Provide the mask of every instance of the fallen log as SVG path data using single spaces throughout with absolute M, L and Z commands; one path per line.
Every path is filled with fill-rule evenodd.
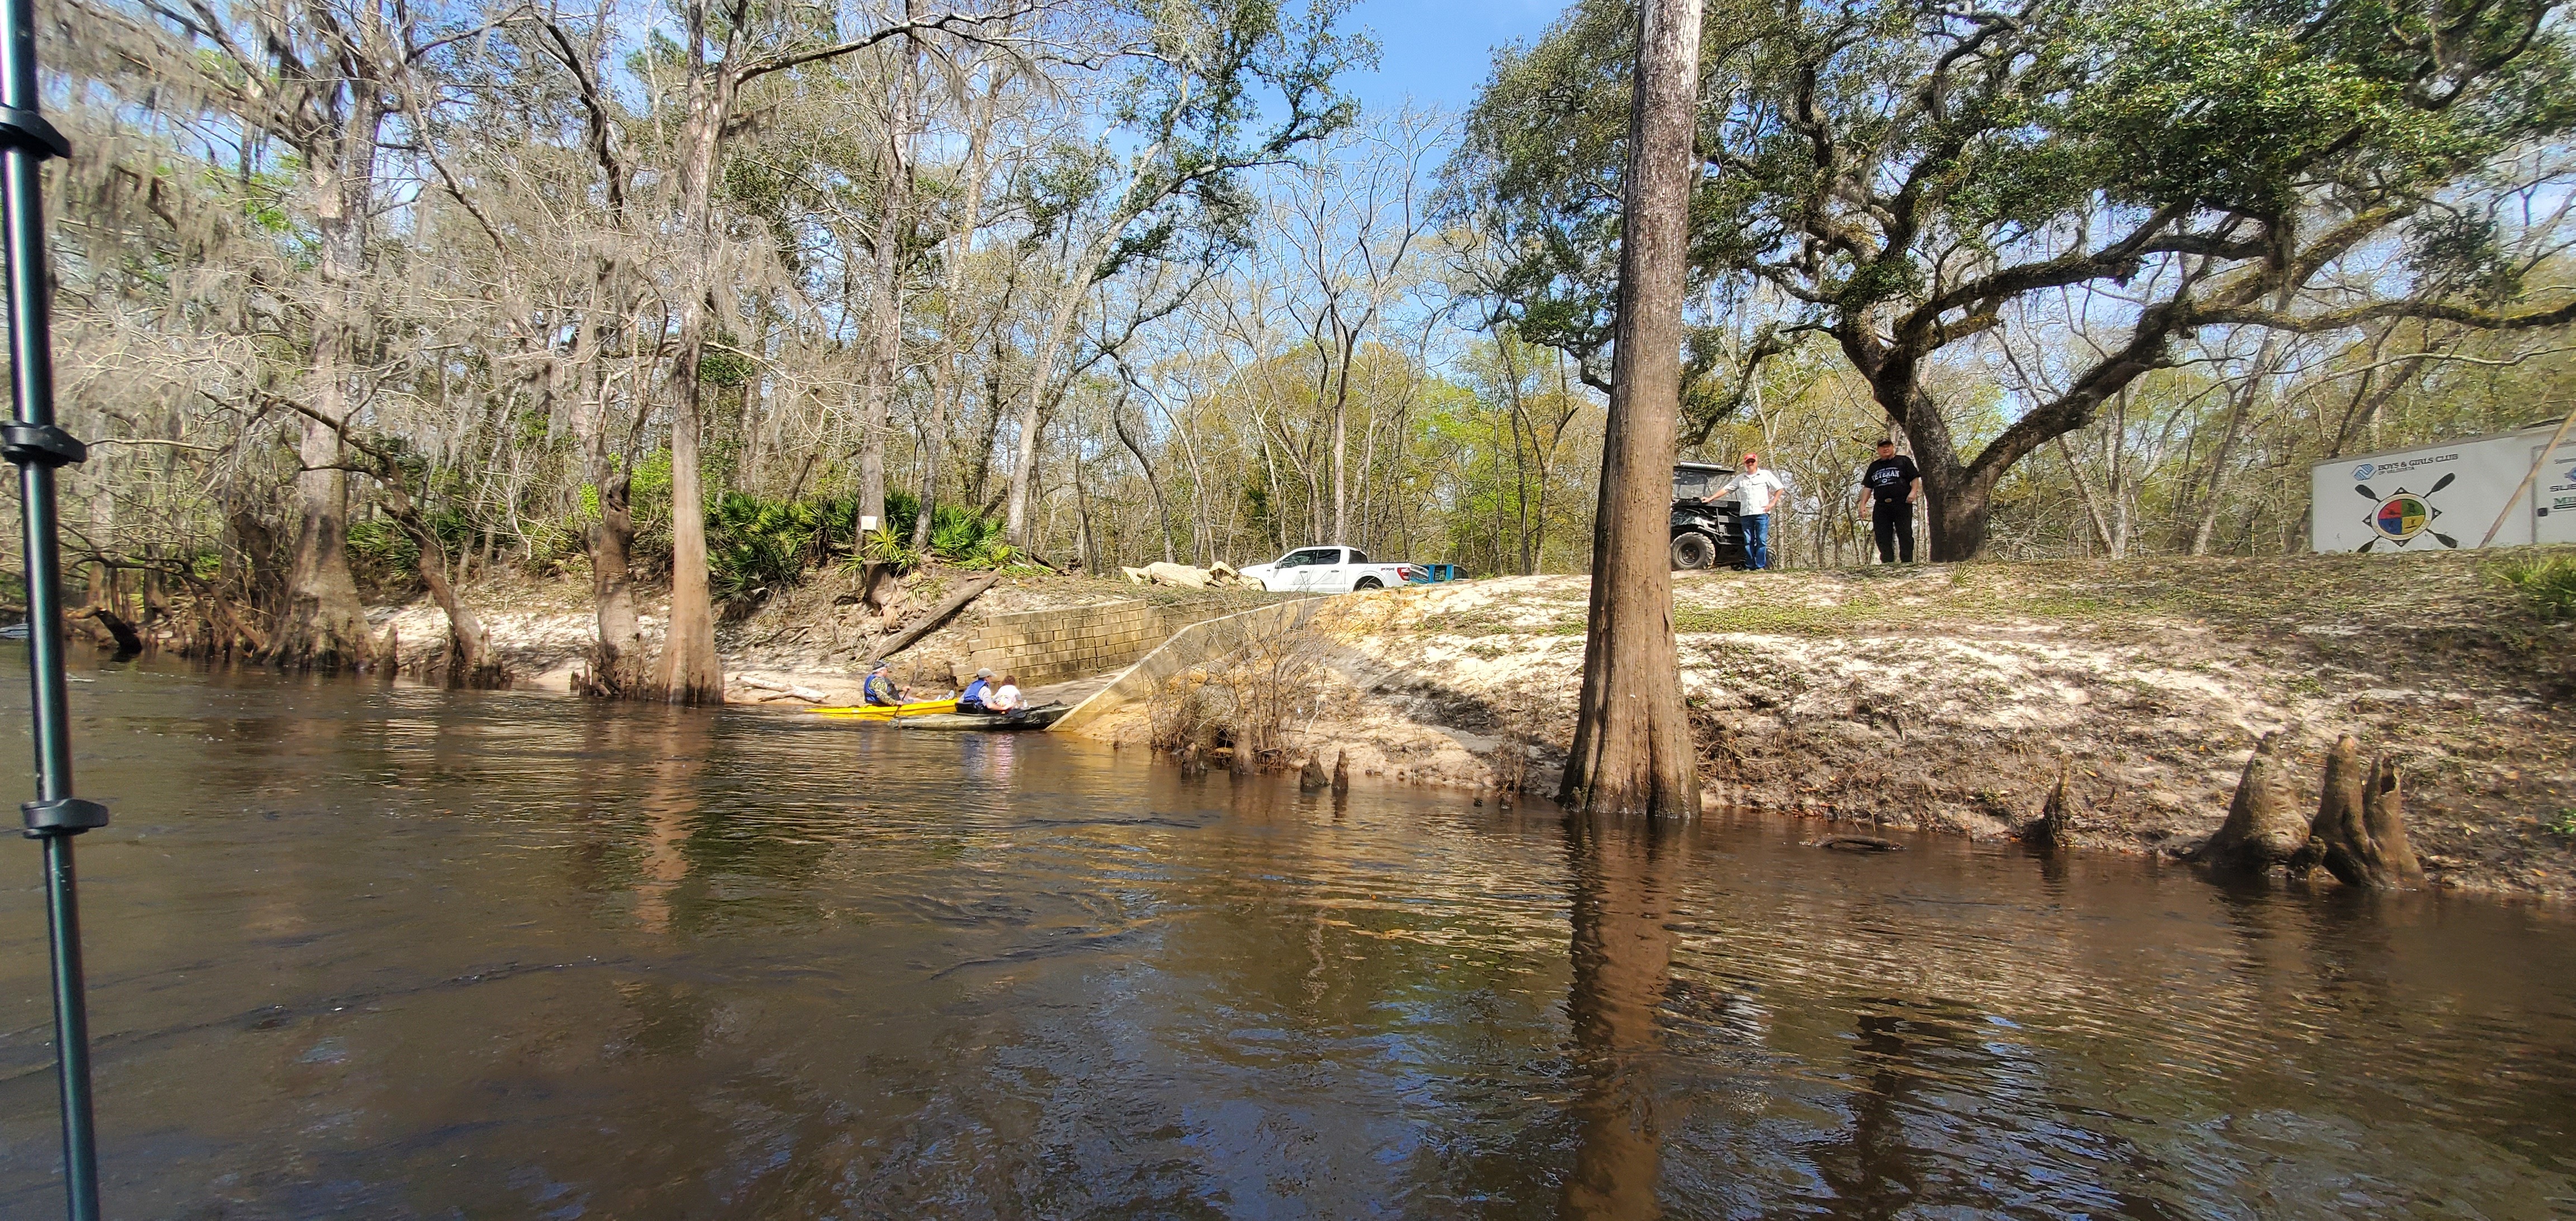
M 798 699 L 817 704 L 825 702 L 828 697 L 821 691 L 813 688 L 794 685 L 759 676 L 746 674 L 738 676 L 737 680 L 746 686 L 765 691 L 777 693 L 778 697 Z
M 1001 574 L 997 570 L 969 580 L 947 598 L 932 608 L 912 624 L 875 648 L 869 659 L 872 664 L 901 651 L 936 629 L 999 580 Z
M 1841 851 L 1866 852 L 1890 852 L 1905 851 L 1905 845 L 1879 837 L 1858 835 L 1832 835 L 1811 842 L 1809 846 Z

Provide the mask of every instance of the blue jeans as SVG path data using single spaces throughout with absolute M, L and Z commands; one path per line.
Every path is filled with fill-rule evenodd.
M 1743 529 L 1748 570 L 1762 570 L 1767 568 L 1769 556 L 1768 552 L 1769 514 L 1739 516 L 1739 523 Z

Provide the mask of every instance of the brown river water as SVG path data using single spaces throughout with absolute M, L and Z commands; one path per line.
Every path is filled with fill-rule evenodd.
M 910 734 L 751 708 L 691 713 L 562 699 L 89 664 L 73 688 L 83 793 L 113 805 L 116 825 L 81 840 L 107 1212 L 116 1218 L 1533 1217 L 2541 1217 L 2576 1214 L 2576 925 L 2562 912 L 2474 899 L 2225 892 L 2172 865 L 1924 839 L 1902 854 L 1861 857 L 1799 846 L 1817 827 L 1756 818 L 1571 832 L 1552 807 L 1475 808 L 1464 794 L 1361 784 L 1342 802 L 1275 777 L 1182 779 L 1170 766 L 1051 736 Z M 35 849 L 0 850 L 0 1216 L 58 1216 L 61 1203 Z M 0 654 L 0 693 L 23 690 L 23 654 Z M 5 792 L 26 789 L 23 744 L 0 763 Z

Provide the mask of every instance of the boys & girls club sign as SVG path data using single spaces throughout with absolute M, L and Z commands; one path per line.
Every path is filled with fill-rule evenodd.
M 2312 469 L 2311 536 L 2315 552 L 2379 552 L 2476 548 L 2503 516 L 2492 545 L 2576 541 L 2576 436 L 2545 457 L 2540 453 L 2557 429 L 2553 425 L 2449 443 L 2336 459 Z M 2536 460 L 2542 462 L 2528 489 L 2516 494 Z

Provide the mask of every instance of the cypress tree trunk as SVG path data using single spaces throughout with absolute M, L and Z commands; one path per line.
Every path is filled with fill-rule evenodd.
M 297 449 L 302 469 L 294 480 L 299 517 L 284 618 L 269 655 L 277 664 L 315 668 L 362 667 L 370 661 L 372 644 L 346 554 L 348 490 L 338 423 L 345 424 L 355 404 L 350 385 L 365 266 L 366 229 L 372 202 L 372 171 L 380 119 L 369 90 L 359 88 L 344 131 L 326 156 L 315 157 L 307 176 L 318 234 L 316 270 L 322 285 L 312 324 L 307 392 L 311 409 L 325 419 L 305 418 Z
M 598 491 L 599 520 L 591 524 L 585 534 L 592 571 L 597 637 L 585 686 L 589 694 L 616 697 L 633 695 L 645 687 L 647 677 L 640 652 L 640 628 L 631 585 L 631 546 L 635 532 L 630 509 L 631 472 L 602 465 L 593 482 Z
M 705 496 L 701 482 L 699 439 L 701 423 L 696 362 L 703 349 L 703 310 L 693 308 L 683 325 L 679 361 L 671 379 L 675 397 L 672 433 L 672 502 L 673 570 L 670 608 L 656 684 L 669 702 L 687 704 L 722 702 L 723 677 L 714 637 L 705 531 Z
M 1648 0 L 1642 11 L 1635 109 L 1632 118 L 1616 344 L 1594 544 L 1588 641 L 1576 733 L 1560 799 L 1584 813 L 1634 813 L 1693 818 L 1701 802 L 1672 623 L 1669 548 L 1670 483 L 1680 385 L 1681 309 L 1687 253 L 1687 209 L 1694 176 L 1693 147 L 1701 0 Z
M 672 498 L 673 554 L 671 604 L 655 683 L 667 701 L 686 704 L 722 702 L 723 678 L 714 636 L 704 521 L 705 498 L 701 476 L 701 364 L 709 325 L 706 291 L 713 274 L 712 191 L 723 126 L 729 116 L 734 84 L 730 71 L 720 66 L 693 65 L 689 88 L 689 119 L 682 136 L 681 213 L 692 255 L 686 270 L 676 346 L 669 384 L 672 395 Z M 689 10 L 693 24 L 705 20 L 705 10 L 693 4 Z M 702 29 L 693 29 L 692 45 L 703 49 Z

